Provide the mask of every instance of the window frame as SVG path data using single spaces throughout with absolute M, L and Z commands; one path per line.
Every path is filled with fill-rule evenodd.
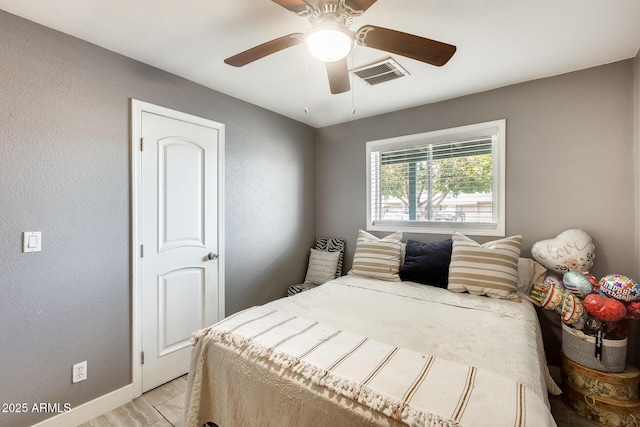
M 506 119 L 492 121 L 402 136 L 370 141 L 366 141 L 366 229 L 370 231 L 384 231 L 389 232 L 400 231 L 413 233 L 450 234 L 456 231 L 472 235 L 505 237 L 505 200 L 506 178 Z M 375 224 L 372 217 L 372 183 L 371 152 L 408 148 L 423 144 L 441 144 L 458 141 L 463 139 L 481 137 L 489 135 L 492 139 L 492 153 L 494 177 L 493 188 L 495 204 L 493 208 L 496 219 L 496 223 L 464 222 L 443 222 L 429 221 L 411 222 L 407 220 L 386 221 L 382 224 Z

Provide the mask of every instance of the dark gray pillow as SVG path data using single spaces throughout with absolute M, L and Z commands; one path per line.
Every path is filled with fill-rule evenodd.
M 400 267 L 399 274 L 402 281 L 411 281 L 419 283 L 443 288 L 447 289 L 448 281 L 449 265 L 451 260 L 452 246 L 452 238 L 441 242 L 423 243 L 411 240 L 408 240 L 406 247 L 405 263 Z

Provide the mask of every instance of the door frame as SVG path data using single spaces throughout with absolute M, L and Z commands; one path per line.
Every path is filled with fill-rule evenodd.
M 225 129 L 224 124 L 131 98 L 131 105 L 131 246 L 130 251 L 131 273 L 131 332 L 132 398 L 139 397 L 142 393 L 142 362 L 141 358 L 142 350 L 142 286 L 140 261 L 141 227 L 140 207 L 141 203 L 141 120 L 143 111 L 217 129 L 219 135 L 217 155 L 217 197 L 218 225 L 217 229 L 219 262 L 218 267 L 218 311 L 220 320 L 225 317 L 225 265 L 224 202 L 224 151 Z

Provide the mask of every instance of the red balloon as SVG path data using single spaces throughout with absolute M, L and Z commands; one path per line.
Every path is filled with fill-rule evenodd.
M 626 318 L 629 319 L 640 319 L 640 300 L 637 301 L 634 301 L 626 304 L 627 315 Z
M 623 303 L 615 299 L 595 294 L 590 294 L 584 298 L 584 305 L 588 313 L 599 320 L 606 322 L 616 322 L 623 319 L 627 314 L 627 309 Z

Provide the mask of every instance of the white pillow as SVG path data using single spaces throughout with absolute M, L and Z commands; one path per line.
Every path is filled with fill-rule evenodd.
M 318 285 L 322 284 L 330 280 L 335 279 L 340 253 L 339 251 L 324 251 L 311 248 L 307 273 L 304 283 Z
M 530 258 L 519 258 L 518 263 L 518 280 L 517 291 L 522 294 L 528 296 L 534 284 L 543 280 L 547 270 L 545 267 L 536 261 Z

